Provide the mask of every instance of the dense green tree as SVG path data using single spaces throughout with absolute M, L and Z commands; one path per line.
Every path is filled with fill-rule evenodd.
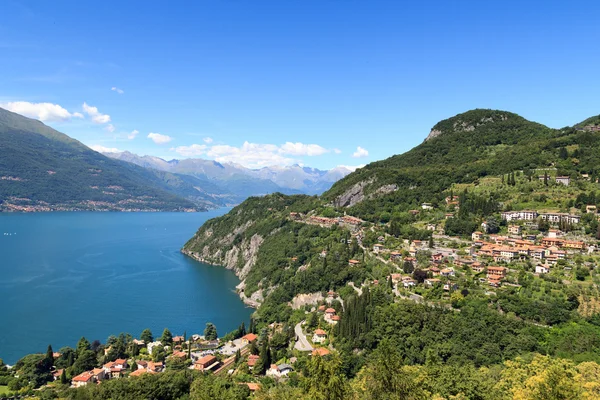
M 169 329 L 167 328 L 165 328 L 160 339 L 160 342 L 165 346 L 171 345 L 173 342 L 173 336 Z
M 217 330 L 215 325 L 209 322 L 206 325 L 204 332 L 204 336 L 206 340 L 214 340 L 218 338 L 218 335 Z
M 319 400 L 342 400 L 348 397 L 350 390 L 347 381 L 342 372 L 342 364 L 340 358 L 335 356 L 325 358 L 317 356 L 311 357 L 307 370 L 307 377 L 305 381 L 305 391 L 310 399 Z
M 78 356 L 72 367 L 72 371 L 71 375 L 75 376 L 81 374 L 81 373 L 92 369 L 96 367 L 98 363 L 97 356 L 96 358 L 96 353 L 90 350 L 83 350 Z
M 365 377 L 364 391 L 360 398 L 367 398 L 375 400 L 382 399 L 388 400 L 393 399 L 403 400 L 424 399 L 428 397 L 422 386 L 415 382 L 415 377 L 403 370 L 403 365 L 402 358 L 395 346 L 391 344 L 389 340 L 383 340 L 373 354 L 372 359 L 365 371 L 361 372 Z
M 260 357 L 253 370 L 256 374 L 260 374 L 260 375 L 264 374 L 270 368 L 271 362 L 271 351 L 269 347 L 269 341 L 265 338 L 262 343 L 260 351 Z
M 46 354 L 42 362 L 41 368 L 45 369 L 49 371 L 51 370 L 54 364 L 54 353 L 51 345 L 48 345 Z
M 60 381 L 62 385 L 68 384 L 68 380 L 67 378 L 66 371 L 64 368 L 60 376 Z
M 152 354 L 152 358 L 154 362 L 164 362 L 166 358 L 166 353 L 164 347 L 160 346 L 157 346 L 153 348 Z
M 84 352 L 90 350 L 91 348 L 90 342 L 84 337 L 82 337 L 78 342 L 76 349 L 77 351 L 77 355 L 79 356 Z
M 152 333 L 150 329 L 147 329 L 143 330 L 140 336 L 140 339 L 144 341 L 147 344 L 153 342 L 153 337 Z

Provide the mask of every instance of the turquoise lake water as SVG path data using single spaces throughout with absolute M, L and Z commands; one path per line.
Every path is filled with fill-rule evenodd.
M 45 351 L 49 343 L 56 350 L 67 345 L 74 347 L 82 335 L 91 341 L 98 339 L 104 343 L 109 335 L 127 331 L 138 338 L 143 328 L 150 328 L 155 336 L 159 336 L 167 326 L 174 335 L 203 333 L 206 322 L 215 322 L 220 335 L 233 330 L 243 321 L 248 323 L 252 309 L 247 308 L 233 291 L 239 280 L 233 273 L 220 267 L 205 265 L 183 256 L 179 251 L 184 244 L 206 220 L 224 214 L 227 208 L 203 213 L 68 213 L 0 214 L 0 358 L 11 365 L 26 354 Z

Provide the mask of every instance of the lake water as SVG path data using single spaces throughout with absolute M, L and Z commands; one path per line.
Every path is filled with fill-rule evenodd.
M 233 291 L 239 281 L 231 271 L 197 262 L 182 255 L 179 251 L 184 244 L 207 219 L 224 214 L 227 208 L 203 213 L 70 213 L 0 214 L 0 358 L 11 365 L 26 354 L 45 351 L 49 343 L 56 350 L 65 345 L 74 346 L 82 335 L 91 341 L 97 339 L 104 342 L 109 335 L 127 331 L 138 338 L 143 328 L 150 328 L 156 338 L 166 326 L 174 335 L 203 333 L 206 322 L 215 322 L 220 335 L 233 330 L 243 321 L 247 324 L 252 311 L 244 305 Z

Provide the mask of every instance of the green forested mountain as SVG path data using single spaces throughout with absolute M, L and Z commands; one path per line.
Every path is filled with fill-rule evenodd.
M 600 208 L 600 133 L 569 127 L 555 130 L 505 111 L 473 110 L 437 123 L 423 143 L 408 152 L 368 165 L 341 180 L 321 197 L 274 195 L 249 199 L 224 216 L 207 222 L 184 247 L 183 252 L 194 258 L 233 269 L 240 278 L 240 296 L 254 306 L 253 325 L 259 329 L 275 322 L 291 326 L 305 319 L 308 331 L 325 327 L 329 334 L 327 345 L 338 353 L 339 379 L 347 379 L 354 389 L 365 390 L 363 398 L 472 398 L 476 399 L 589 398 L 600 395 L 600 378 L 593 376 L 593 396 L 575 383 L 579 375 L 556 370 L 554 363 L 594 369 L 600 360 L 600 275 L 596 272 L 600 259 L 595 249 L 600 242 L 600 231 L 596 210 Z M 509 222 L 501 218 L 501 210 L 531 210 L 578 218 L 579 223 L 550 223 L 542 219 Z M 530 361 L 541 371 L 536 378 L 507 382 L 506 378 L 524 365 Z M 317 310 L 332 307 L 340 318 L 334 325 Z M 395 359 L 395 369 L 383 367 L 382 353 Z M 396 381 L 413 373 L 412 383 Z M 548 239 L 550 230 L 563 239 Z M 490 271 L 503 271 L 499 281 Z M 568 184 L 556 179 L 560 176 L 569 176 Z M 569 244 L 560 250 L 551 243 Z M 548 387 L 560 388 L 549 396 Z M 505 259 L 501 252 L 515 254 Z M 310 380 L 310 370 L 301 373 Z
M 201 189 L 204 183 L 191 177 L 185 177 L 163 172 L 148 170 L 128 163 L 110 159 L 88 148 L 79 142 L 37 121 L 0 108 L 0 201 L 3 210 L 92 209 L 119 210 L 133 209 L 152 210 L 176 210 L 202 208 L 214 198 L 205 195 Z
M 423 202 L 440 202 L 445 196 L 444 191 L 457 183 L 476 183 L 479 179 L 489 176 L 497 176 L 519 170 L 531 173 L 536 169 L 555 168 L 558 175 L 575 175 L 581 173 L 596 175 L 600 165 L 600 137 L 597 133 L 578 131 L 574 128 L 552 129 L 540 124 L 529 121 L 513 113 L 502 111 L 477 109 L 443 120 L 434 126 L 429 136 L 423 143 L 407 152 L 368 165 L 336 183 L 323 197 L 339 206 L 352 208 L 352 213 L 375 221 L 382 212 L 406 211 L 416 207 Z M 561 156 L 561 148 L 567 149 L 576 156 L 568 160 Z

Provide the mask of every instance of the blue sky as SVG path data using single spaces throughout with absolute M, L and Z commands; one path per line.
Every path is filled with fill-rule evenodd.
M 3 1 L 0 16 L 0 105 L 43 121 L 88 145 L 172 158 L 198 157 L 236 162 L 252 167 L 298 163 L 321 168 L 363 164 L 406 151 L 420 143 L 436 122 L 473 108 L 493 108 L 509 110 L 552 127 L 563 127 L 600 113 L 600 32 L 597 28 L 599 1 L 372 1 L 335 0 L 149 2 L 145 1 Z

